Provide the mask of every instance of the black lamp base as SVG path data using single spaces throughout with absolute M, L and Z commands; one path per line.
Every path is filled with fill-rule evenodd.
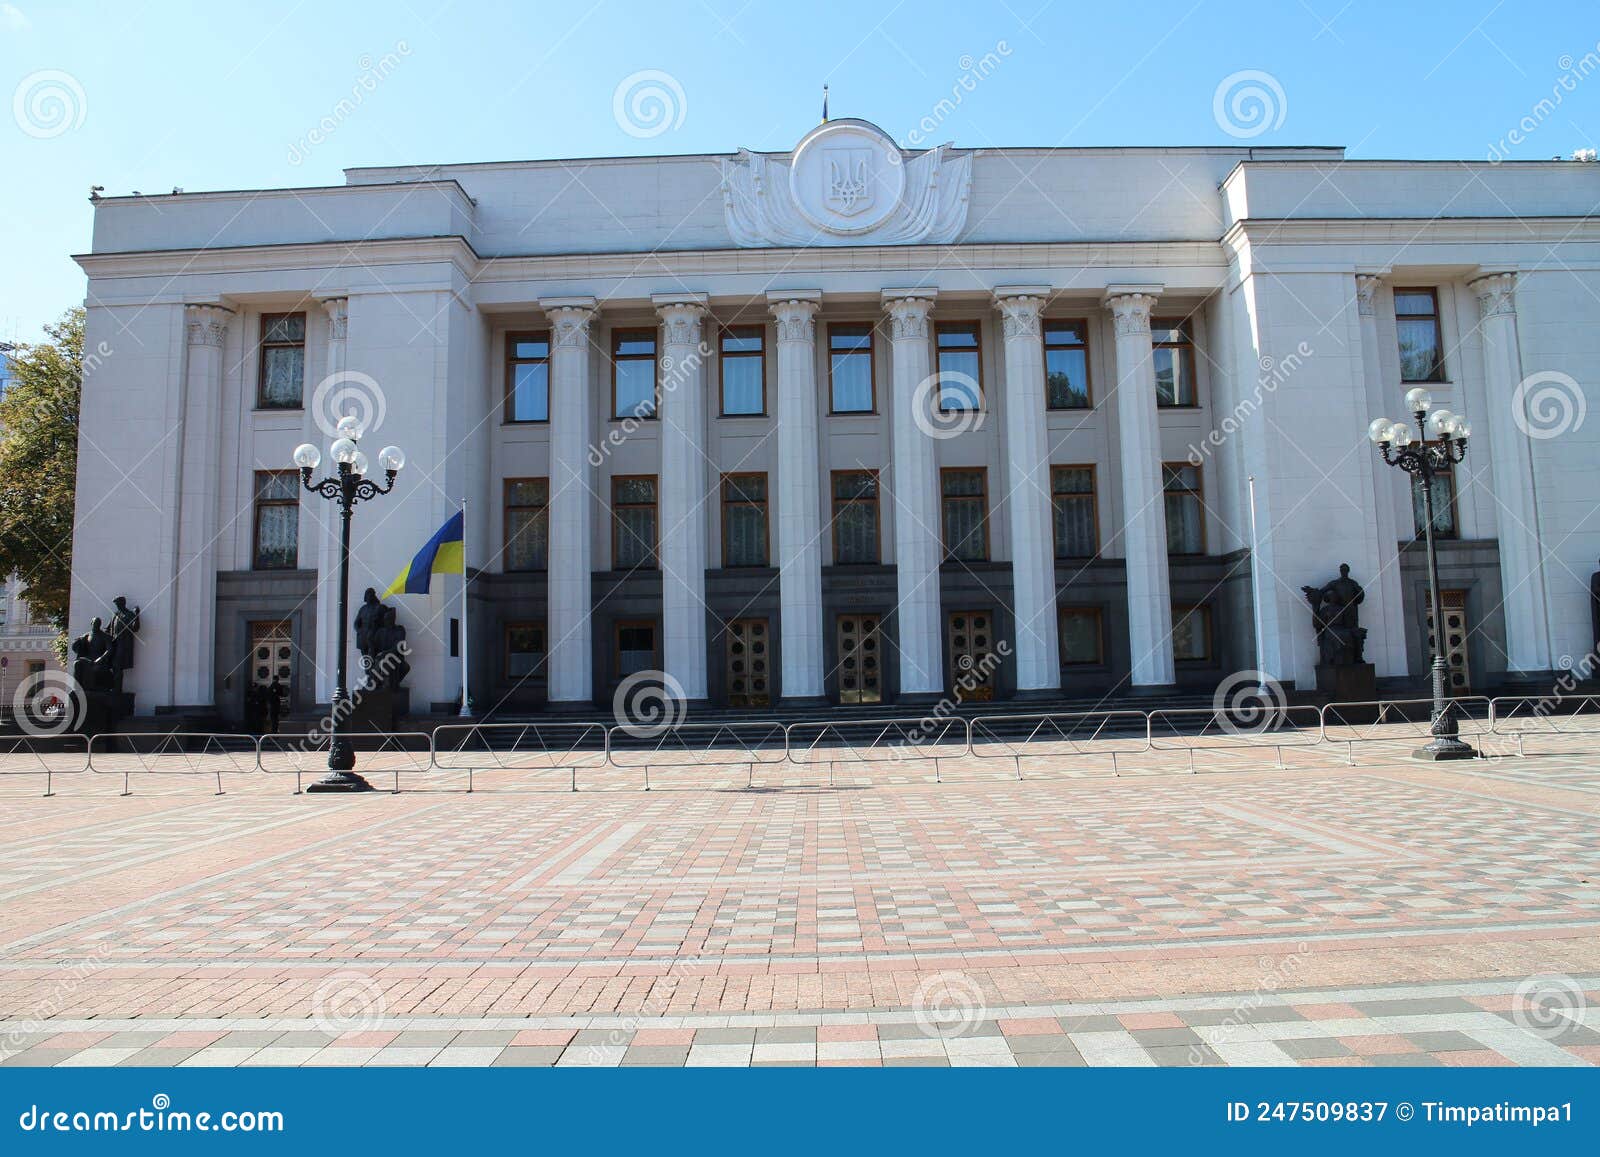
M 1457 738 L 1450 738 L 1436 738 L 1426 746 L 1413 751 L 1412 758 L 1431 762 L 1477 758 L 1478 752 L 1471 745 Z
M 338 770 L 305 787 L 306 794 L 368 792 L 375 790 L 369 782 L 359 775 L 350 771 Z

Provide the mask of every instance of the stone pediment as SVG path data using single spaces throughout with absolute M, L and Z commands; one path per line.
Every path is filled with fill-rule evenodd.
M 731 238 L 741 247 L 879 245 L 953 242 L 965 226 L 971 179 L 971 154 L 954 154 L 948 144 L 914 155 L 906 155 L 884 131 L 866 121 L 847 119 L 826 122 L 809 132 L 786 158 L 740 150 L 734 159 L 720 161 L 725 218 Z

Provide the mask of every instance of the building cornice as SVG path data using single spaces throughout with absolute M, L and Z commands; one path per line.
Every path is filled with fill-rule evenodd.
M 1253 245 L 1318 242 L 1338 244 L 1425 242 L 1429 243 L 1530 244 L 1600 240 L 1600 216 L 1479 217 L 1349 218 L 1247 218 L 1234 222 L 1220 241 L 1231 253 L 1245 243 Z

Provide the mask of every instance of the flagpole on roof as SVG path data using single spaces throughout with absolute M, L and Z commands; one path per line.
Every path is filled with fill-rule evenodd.
M 821 119 L 823 123 L 827 123 L 829 119 L 828 104 L 829 85 L 823 84 L 822 114 Z
M 468 595 L 467 530 L 467 501 L 464 497 L 460 502 L 462 518 L 462 576 L 460 622 L 460 651 L 462 666 L 462 701 L 459 716 L 471 718 L 472 714 L 469 689 L 469 662 Z

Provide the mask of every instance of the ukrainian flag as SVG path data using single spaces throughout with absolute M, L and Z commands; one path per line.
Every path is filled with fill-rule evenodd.
M 432 574 L 464 574 L 464 512 L 459 510 L 427 541 L 384 593 L 385 598 L 398 594 L 428 594 Z

